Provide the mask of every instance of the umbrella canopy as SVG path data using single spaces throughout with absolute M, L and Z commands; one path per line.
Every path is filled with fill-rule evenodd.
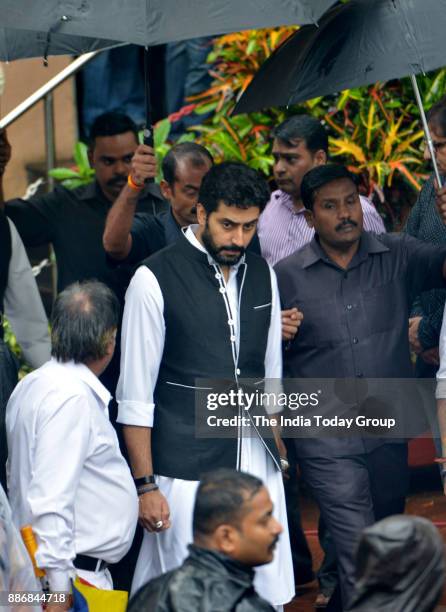
M 234 113 L 250 112 L 267 107 L 293 104 L 346 89 L 406 76 L 435 69 L 446 64 L 446 0 L 352 0 L 346 4 L 334 8 L 323 16 L 318 27 L 305 25 L 280 46 L 263 65 L 237 104 Z
M 0 28 L 0 61 L 10 61 L 18 59 L 37 57 L 45 57 L 51 55 L 78 55 L 89 52 L 105 49 L 117 44 L 116 42 L 108 40 L 96 39 L 80 36 L 73 36 L 55 33 L 48 39 L 47 33 L 24 30 L 20 30 L 9 28 Z
M 442 184 L 436 161 L 432 140 L 427 124 L 416 80 L 415 74 L 435 69 L 446 64 L 445 55 L 446 0 L 352 0 L 346 4 L 335 7 L 322 17 L 318 26 L 305 26 L 289 38 L 264 64 L 235 107 L 234 113 L 251 112 L 267 106 L 288 105 L 351 88 L 411 75 L 437 182 Z
M 210 36 L 239 30 L 294 24 L 316 23 L 318 19 L 337 0 L 126 0 L 46 0 L 39 2 L 35 0 L 0 0 L 3 27 L 16 27 L 47 32 L 57 31 L 62 34 L 71 34 L 116 40 L 146 46 L 203 36 Z

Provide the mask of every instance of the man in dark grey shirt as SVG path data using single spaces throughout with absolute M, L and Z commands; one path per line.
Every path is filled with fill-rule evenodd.
M 307 221 L 316 231 L 315 238 L 307 245 L 278 264 L 276 269 L 283 308 L 298 307 L 304 317 L 299 333 L 289 344 L 285 357 L 285 370 L 288 376 L 295 378 L 404 378 L 412 376 L 408 336 L 408 317 L 413 298 L 423 291 L 436 287 L 444 287 L 446 247 L 431 246 L 407 235 L 378 235 L 363 232 L 361 207 L 355 177 L 342 166 L 327 165 L 315 168 L 305 176 L 302 185 L 302 197 L 306 210 Z M 344 607 L 348 602 L 354 581 L 354 551 L 360 531 L 368 524 L 394 513 L 403 512 L 408 480 L 407 445 L 403 439 L 394 443 L 381 439 L 372 440 L 358 436 L 296 439 L 295 445 L 302 471 L 320 506 L 322 515 L 335 542 Z

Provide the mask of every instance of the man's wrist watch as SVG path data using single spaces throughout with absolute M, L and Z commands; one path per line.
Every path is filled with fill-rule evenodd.
M 153 484 L 155 484 L 155 478 L 153 474 L 149 475 L 146 475 L 142 477 L 133 479 L 135 484 L 136 488 L 140 487 L 144 485 Z

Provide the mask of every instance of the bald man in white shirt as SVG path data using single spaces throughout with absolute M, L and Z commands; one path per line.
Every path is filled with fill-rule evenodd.
M 138 514 L 136 490 L 128 467 L 120 452 L 116 434 L 109 420 L 108 409 L 110 395 L 98 378 L 113 356 L 120 304 L 109 288 L 96 281 L 72 284 L 59 295 L 55 303 L 52 319 L 52 360 L 20 382 L 8 403 L 6 418 L 10 468 L 9 491 L 14 520 L 19 527 L 30 523 L 36 535 L 38 545 L 36 560 L 38 567 L 45 569 L 52 591 L 69 591 L 71 580 L 76 574 L 97 588 L 112 589 L 112 580 L 106 565 L 118 562 L 127 552 L 132 542 Z

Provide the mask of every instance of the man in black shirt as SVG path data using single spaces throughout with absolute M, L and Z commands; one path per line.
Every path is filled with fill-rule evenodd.
M 128 185 L 121 193 L 108 215 L 103 238 L 104 247 L 111 260 L 134 265 L 168 245 L 176 242 L 181 235 L 181 228 L 197 222 L 196 215 L 196 207 L 201 181 L 213 164 L 213 158 L 206 148 L 196 143 L 186 142 L 174 146 L 165 156 L 162 163 L 163 179 L 160 184 L 161 192 L 170 205 L 170 209 L 156 217 L 145 214 L 135 214 L 138 194 L 138 184 L 142 185 L 151 172 L 150 158 L 142 146 L 138 147 L 132 162 L 131 176 L 135 186 Z
M 119 113 L 107 113 L 97 118 L 91 129 L 89 156 L 91 166 L 97 171 L 94 183 L 71 190 L 58 186 L 51 193 L 26 200 L 19 199 L 9 200 L 5 205 L 5 212 L 14 222 L 26 247 L 53 243 L 58 269 L 58 291 L 62 291 L 65 287 L 73 282 L 94 278 L 103 282 L 113 289 L 122 300 L 125 281 L 106 264 L 106 257 L 102 244 L 102 236 L 108 211 L 126 184 L 132 158 L 138 145 L 138 135 L 136 126 L 130 118 Z M 150 184 L 138 194 L 137 210 L 152 215 L 165 210 L 167 206 L 156 185 Z M 156 164 L 152 149 L 145 148 L 149 163 L 149 175 L 153 177 L 156 173 Z
M 276 269 L 283 308 L 298 307 L 304 317 L 298 336 L 291 342 L 285 356 L 285 371 L 292 378 L 372 379 L 407 378 L 412 375 L 408 337 L 408 315 L 413 297 L 426 290 L 444 286 L 446 247 L 431 246 L 407 235 L 377 235 L 362 231 L 362 213 L 355 177 L 342 166 L 327 165 L 316 168 L 305 175 L 302 185 L 302 194 L 308 224 L 317 232 L 312 242 L 277 264 Z M 348 603 L 354 582 L 354 552 L 360 532 L 366 525 L 391 514 L 403 512 L 408 480 L 407 445 L 403 439 L 392 441 L 358 434 L 353 436 L 300 438 L 294 440 L 301 469 L 320 506 L 321 513 L 335 543 L 344 606 Z

